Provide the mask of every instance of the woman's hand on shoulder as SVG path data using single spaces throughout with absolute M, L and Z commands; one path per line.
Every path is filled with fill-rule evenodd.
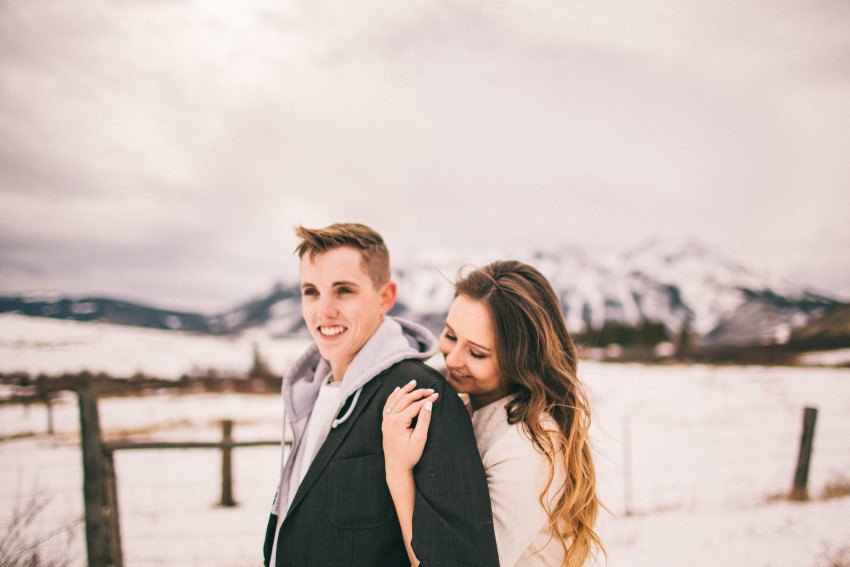
M 427 438 L 431 415 L 431 406 L 439 396 L 433 389 L 417 389 L 415 380 L 397 389 L 389 396 L 384 407 L 382 424 L 383 444 L 388 476 L 392 471 L 411 471 L 421 458 Z M 417 424 L 412 427 L 414 418 Z

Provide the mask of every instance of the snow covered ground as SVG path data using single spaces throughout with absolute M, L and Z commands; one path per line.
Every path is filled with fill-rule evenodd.
M 252 365 L 254 348 L 258 349 L 273 370 L 283 372 L 307 343 L 307 339 L 283 341 L 273 339 L 266 332 L 245 333 L 237 337 L 217 337 L 116 325 L 30 317 L 13 314 L 0 314 L 0 372 L 13 372 L 20 371 L 35 375 L 41 372 L 50 375 L 87 370 L 94 373 L 103 371 L 117 377 L 129 377 L 137 373 L 164 378 L 178 379 L 181 375 L 214 368 L 221 373 L 246 373 Z
M 850 497 L 821 498 L 828 485 L 850 485 L 850 369 L 619 365 L 584 362 L 580 374 L 590 387 L 596 409 L 593 433 L 600 494 L 612 513 L 602 513 L 600 527 L 611 567 L 668 566 L 827 566 L 827 558 L 850 546 Z M 261 564 L 261 545 L 280 464 L 280 451 L 277 447 L 239 448 L 234 453 L 234 496 L 239 505 L 230 509 L 217 506 L 220 496 L 220 454 L 213 450 L 118 451 L 116 458 L 123 551 L 127 567 L 185 565 L 256 567 Z M 114 327 L 94 331 L 87 325 L 51 321 L 37 332 L 14 316 L 0 316 L 0 371 L 58 372 L 86 368 L 119 374 L 118 369 L 150 372 L 156 367 L 176 377 L 193 367 L 225 366 L 244 371 L 250 366 L 253 344 L 262 339 L 260 347 L 276 371 L 282 371 L 304 344 L 254 337 L 232 340 Z M 72 524 L 71 540 L 60 534 L 43 547 L 46 553 L 71 558 L 71 565 L 85 566 L 85 541 L 82 524 L 82 478 L 76 398 L 69 394 L 54 404 L 54 435 L 46 435 L 47 417 L 44 406 L 0 406 L 0 531 L 16 506 L 26 505 L 36 493 L 51 499 L 30 531 L 46 535 Z M 234 419 L 237 440 L 280 439 L 282 415 L 279 395 L 176 394 L 100 400 L 101 424 L 107 439 L 212 440 L 220 437 L 220 419 Z M 819 409 L 809 483 L 812 500 L 801 504 L 780 497 L 790 492 L 799 447 L 803 409 L 808 406 Z

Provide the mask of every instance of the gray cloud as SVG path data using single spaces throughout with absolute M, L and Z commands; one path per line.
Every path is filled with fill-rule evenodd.
M 850 106 L 847 102 L 850 8 L 838 0 L 809 5 L 789 2 L 610 5 L 596 3 L 442 0 L 396 5 L 369 1 L 350 7 L 330 2 L 171 3 L 17 0 L 0 5 L 0 263 L 0 291 L 49 288 L 78 292 L 97 290 L 210 309 L 244 298 L 294 270 L 292 226 L 358 219 L 383 231 L 393 247 L 404 251 L 423 243 L 473 252 L 482 247 L 566 242 L 591 248 L 624 249 L 650 237 L 702 239 L 747 264 L 850 295 L 850 266 L 839 257 L 847 257 Z

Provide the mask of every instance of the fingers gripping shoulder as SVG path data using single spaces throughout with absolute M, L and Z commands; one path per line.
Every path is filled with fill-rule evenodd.
M 439 372 L 423 363 L 416 361 L 406 361 L 399 364 L 393 369 L 387 387 L 391 391 L 396 387 L 403 387 L 412 380 L 416 380 L 416 388 L 426 388 L 433 389 L 439 396 L 439 402 L 434 404 L 434 411 L 451 415 L 458 412 L 468 420 L 468 413 L 455 391 Z

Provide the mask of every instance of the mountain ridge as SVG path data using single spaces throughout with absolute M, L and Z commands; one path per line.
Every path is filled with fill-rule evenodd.
M 808 288 L 760 275 L 744 266 L 713 251 L 695 240 L 679 244 L 649 240 L 621 254 L 591 257 L 585 251 L 569 246 L 515 250 L 510 257 L 533 265 L 548 277 L 561 301 L 568 327 L 575 334 L 591 332 L 612 324 L 635 328 L 660 323 L 668 341 L 685 331 L 693 335 L 702 346 L 732 346 L 785 343 L 799 329 L 845 303 L 838 299 Z M 216 315 L 166 310 L 127 301 L 95 297 L 84 298 L 17 296 L 0 298 L 0 312 L 15 312 L 27 315 L 122 324 L 221 335 L 235 334 L 251 328 L 263 328 L 275 336 L 304 336 L 306 332 L 301 319 L 299 282 L 278 282 L 267 292 Z M 423 324 L 438 333 L 453 295 L 451 282 L 463 263 L 457 258 L 444 257 L 440 260 L 425 257 L 395 263 L 394 276 L 399 288 L 398 301 L 391 313 Z

